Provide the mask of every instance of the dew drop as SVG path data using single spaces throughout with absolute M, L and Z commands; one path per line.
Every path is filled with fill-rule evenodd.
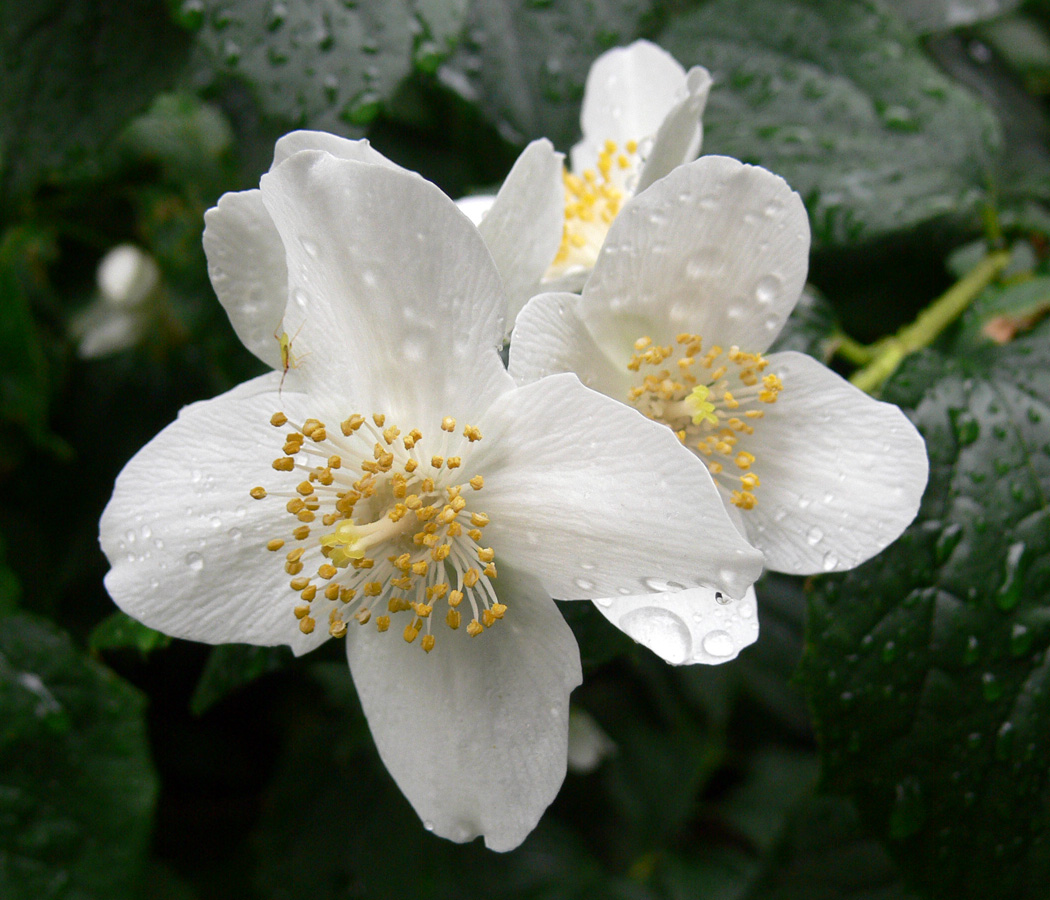
M 134 543 L 136 539 L 136 533 L 132 530 L 128 530 L 125 535 L 125 539 L 129 544 Z
M 680 664 L 688 658 L 692 647 L 692 638 L 688 627 L 684 621 L 672 612 L 654 607 L 643 607 L 629 612 L 620 619 L 619 626 L 629 636 L 672 664 Z
M 753 604 L 749 601 L 745 601 L 740 604 L 738 611 L 741 619 L 749 619 L 753 617 L 755 611 Z
M 705 652 L 712 656 L 719 658 L 723 658 L 731 656 L 734 652 L 736 647 L 732 637 L 726 631 L 716 630 L 707 634 L 702 641 L 702 647 Z
M 186 555 L 185 560 L 186 565 L 193 571 L 202 571 L 204 564 L 203 558 L 199 553 L 193 552 Z
M 722 605 L 726 605 L 730 603 L 731 599 L 722 592 L 720 591 L 715 591 L 714 598 L 717 603 Z
M 603 597 L 601 598 L 596 598 L 594 602 L 600 606 L 605 608 L 609 607 L 612 603 L 612 598 L 608 597 Z
M 580 590 L 587 591 L 593 590 L 596 586 L 593 581 L 580 577 L 573 580 L 575 584 Z
M 435 827 L 434 823 L 429 820 L 423 820 L 423 828 L 429 832 L 433 832 Z
M 840 564 L 840 559 L 833 553 L 829 552 L 824 555 L 822 563 L 822 567 L 825 572 L 830 572 L 836 570 Z
M 767 304 L 772 302 L 776 297 L 782 285 L 780 278 L 774 275 L 768 275 L 759 280 L 755 289 L 755 299 L 761 304 Z
M 228 537 L 234 540 L 239 540 L 242 535 L 241 529 L 235 527 L 230 529 L 227 533 Z
M 319 248 L 315 242 L 307 238 L 301 238 L 301 243 L 304 250 L 310 257 L 316 259 L 319 254 Z
M 806 538 L 809 545 L 814 546 L 820 542 L 825 535 L 819 527 L 813 526 L 808 530 Z

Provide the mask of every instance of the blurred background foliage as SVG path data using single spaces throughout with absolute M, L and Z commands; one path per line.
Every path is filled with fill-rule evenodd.
M 30 0 L 6 7 L 0 39 L 0 661 L 0 896 L 14 900 L 152 900 L 505 897 L 754 900 L 885 900 L 1044 897 L 1050 869 L 1050 269 L 1050 2 L 1042 0 L 73 0 Z M 203 212 L 225 191 L 255 187 L 279 135 L 302 126 L 370 139 L 381 152 L 433 180 L 453 197 L 497 185 L 527 140 L 545 135 L 564 151 L 576 140 L 584 77 L 599 52 L 644 36 L 714 74 L 703 149 L 762 164 L 784 176 L 805 198 L 813 227 L 812 286 L 780 341 L 850 370 L 849 339 L 866 344 L 891 336 L 992 249 L 1009 248 L 1011 263 L 934 345 L 908 358 L 883 389 L 914 418 L 930 445 L 931 481 L 919 518 L 895 547 L 846 576 L 760 581 L 760 641 L 723 668 L 670 668 L 611 628 L 588 604 L 562 604 L 583 651 L 586 681 L 572 698 L 580 765 L 527 843 L 505 856 L 429 836 L 380 764 L 337 644 L 295 661 L 285 649 L 212 648 L 164 638 L 116 612 L 104 591 L 96 522 L 122 464 L 188 402 L 220 393 L 261 370 L 236 339 L 210 289 L 200 238 Z M 157 270 L 143 291 L 113 294 L 95 279 L 100 260 L 119 244 L 135 244 Z M 103 321 L 115 337 L 92 350 L 85 337 Z

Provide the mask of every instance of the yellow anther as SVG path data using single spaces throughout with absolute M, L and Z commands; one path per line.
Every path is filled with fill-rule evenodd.
M 488 563 L 494 559 L 494 548 L 478 548 L 477 555 L 480 561 Z
M 343 434 L 348 436 L 357 431 L 363 425 L 365 421 L 364 417 L 358 414 L 354 414 L 342 422 L 340 426 Z
M 297 493 L 304 496 L 308 496 L 314 493 L 314 487 L 307 481 L 302 481 L 296 488 Z
M 347 630 L 347 626 L 345 622 L 341 620 L 332 620 L 329 625 L 329 635 L 335 638 L 341 638 L 345 636 Z
M 372 419 L 376 426 L 380 428 L 384 427 L 385 421 L 385 415 L 378 413 L 373 413 Z
M 377 581 L 366 582 L 363 589 L 364 595 L 370 597 L 379 596 L 382 592 L 382 583 Z
M 269 551 L 277 551 L 281 549 L 284 545 L 284 541 L 280 539 L 273 539 L 268 542 L 266 546 Z
M 626 142 L 625 148 L 628 153 L 632 154 L 636 153 L 638 149 L 638 142 L 632 139 Z
M 425 604 L 416 602 L 411 605 L 411 607 L 416 614 L 421 618 L 429 618 L 433 610 L 432 605 Z
M 413 573 L 419 576 L 424 576 L 428 573 L 429 563 L 425 560 L 421 560 L 412 564 L 411 569 Z
M 462 463 L 462 457 L 454 456 L 452 457 L 448 457 L 446 461 L 446 465 L 448 469 L 455 469 L 460 467 Z
M 461 603 L 464 598 L 464 593 L 458 590 L 454 590 L 450 592 L 448 602 L 450 607 L 455 608 Z
M 286 554 L 286 559 L 290 562 L 295 562 L 299 560 L 302 556 L 304 552 L 304 548 L 297 548 L 290 551 Z
M 497 571 L 494 563 L 490 563 L 484 567 L 483 573 L 487 578 L 491 579 L 495 579 L 497 576 Z
M 336 601 L 339 597 L 341 588 L 338 583 L 331 582 L 325 586 L 324 593 L 325 598 L 330 601 Z
M 260 500 L 266 497 L 267 493 L 264 487 L 258 486 L 251 489 L 250 496 L 255 499 Z
M 403 633 L 403 638 L 406 643 L 412 643 L 419 634 L 419 629 L 415 628 L 413 622 L 405 626 Z
M 737 454 L 735 460 L 736 464 L 739 468 L 744 470 L 749 469 L 755 460 L 754 455 L 746 451 L 742 451 Z
M 741 482 L 742 486 L 745 491 L 751 491 L 760 486 L 760 481 L 757 475 L 750 472 L 741 477 Z
M 323 579 L 328 580 L 332 579 L 336 575 L 338 571 L 336 567 L 329 564 L 322 564 L 318 570 L 318 576 Z
M 723 467 L 721 463 L 711 461 L 707 464 L 710 472 L 714 475 L 720 474 L 723 470 Z
M 361 608 L 354 613 L 354 617 L 360 625 L 366 624 L 371 618 L 371 610 L 367 608 Z
M 463 434 L 467 437 L 468 441 L 472 443 L 482 439 L 482 433 L 476 426 L 470 425 L 465 426 Z
M 293 578 L 290 584 L 291 590 L 301 591 L 309 585 L 310 579 L 303 576 Z
M 341 457 L 337 455 L 333 455 L 328 458 L 327 462 L 329 469 L 336 469 L 341 468 L 342 464 Z
M 433 455 L 430 462 L 432 468 L 440 469 L 444 462 L 444 457 L 437 455 Z
M 392 444 L 396 438 L 400 435 L 400 429 L 392 425 L 383 430 L 382 434 L 385 442 L 388 445 Z
M 483 476 L 479 475 L 474 475 L 469 481 L 469 483 L 473 489 L 477 491 L 482 489 L 484 485 L 484 481 Z
M 476 568 L 470 567 L 463 575 L 463 583 L 468 588 L 473 588 L 477 583 L 480 577 L 480 574 Z
M 313 632 L 316 624 L 315 620 L 311 616 L 306 616 L 299 620 L 299 628 L 302 633 L 309 634 Z
M 482 538 L 482 531 L 478 528 L 469 529 L 467 533 L 470 538 L 476 542 L 480 541 Z
M 310 613 L 311 609 L 310 605 L 307 603 L 296 605 L 293 611 L 294 614 L 297 619 L 302 619 Z
M 282 412 L 278 411 L 273 414 L 269 420 L 271 425 L 275 427 L 282 427 L 288 422 L 287 416 Z
M 295 575 L 303 570 L 304 566 L 301 562 L 286 562 L 284 566 L 286 573 L 290 575 Z
M 473 619 L 468 625 L 466 629 L 467 633 L 472 637 L 476 636 L 482 633 L 483 629 L 482 625 L 478 621 L 477 619 Z
M 456 427 L 456 421 L 453 417 L 447 416 L 442 419 L 441 426 L 442 430 L 452 433 Z
M 431 555 L 435 561 L 441 561 L 445 559 L 449 556 L 451 549 L 451 545 L 447 544 L 442 544 L 433 548 Z
M 432 478 L 426 476 L 421 483 L 421 492 L 427 494 L 434 492 L 434 482 Z
M 487 514 L 478 512 L 473 512 L 470 517 L 471 524 L 479 528 L 483 528 L 488 524 L 490 520 Z
M 377 630 L 380 632 L 386 632 L 390 625 L 390 617 L 386 615 L 379 615 L 376 620 Z
M 297 515 L 298 520 L 305 523 L 311 522 L 315 520 L 315 514 L 308 509 L 302 509 Z
M 505 604 L 499 603 L 494 603 L 491 608 L 491 613 L 495 619 L 502 619 L 506 612 L 507 608 Z
M 411 459 L 405 462 L 404 467 L 405 471 L 410 474 L 414 472 L 418 466 L 418 461 L 414 459 Z
M 446 614 L 446 624 L 453 630 L 458 629 L 461 621 L 461 615 L 459 611 L 451 607 Z
M 421 639 L 421 646 L 424 651 L 428 653 L 432 650 L 435 644 L 435 639 L 433 635 L 427 634 Z
M 301 593 L 301 598 L 306 601 L 311 602 L 315 599 L 317 591 L 316 585 L 310 584 Z
M 278 471 L 292 471 L 294 468 L 294 459 L 286 456 L 273 460 L 272 467 Z
M 345 604 L 349 602 L 356 596 L 356 590 L 351 588 L 341 588 L 339 594 L 339 601 Z
M 481 618 L 485 627 L 492 627 L 495 621 L 495 617 L 489 608 L 482 611 Z

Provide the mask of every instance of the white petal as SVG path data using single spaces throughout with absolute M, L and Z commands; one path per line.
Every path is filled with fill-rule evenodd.
M 541 280 L 557 253 L 561 242 L 564 219 L 563 155 L 556 152 L 548 140 L 537 140 L 528 145 L 513 166 L 490 209 L 478 227 L 502 276 L 508 304 L 505 319 L 506 331 L 510 332 L 517 314 L 531 296 L 537 292 Z
M 640 192 L 678 166 L 694 160 L 699 153 L 702 141 L 702 117 L 712 82 L 710 74 L 703 67 L 697 66 L 689 70 L 686 79 L 686 96 L 677 102 L 667 114 L 654 137 L 652 146 L 647 154 L 634 191 Z
M 646 334 L 659 344 L 684 331 L 700 334 L 708 344 L 738 345 L 749 352 L 762 352 L 776 336 L 801 293 L 808 265 L 809 229 L 805 208 L 799 196 L 780 178 L 765 170 L 724 157 L 706 156 L 678 168 L 627 203 L 613 223 L 582 297 L 581 315 L 597 341 L 626 365 L 635 339 Z
M 757 507 L 740 515 L 752 543 L 765 553 L 769 569 L 795 574 L 848 570 L 874 555 L 896 539 L 916 515 L 929 472 L 925 444 L 915 428 L 895 405 L 875 401 L 809 356 L 786 351 L 770 356 L 770 370 L 779 373 L 784 386 L 775 404 L 764 405 L 765 413 L 747 447 L 757 457 L 752 469 L 762 481 L 756 491 Z
M 503 395 L 478 424 L 485 437 L 471 457 L 471 468 L 484 473 L 485 487 L 480 497 L 491 520 L 484 534 L 495 550 L 497 567 L 501 561 L 539 577 L 552 596 L 564 599 L 606 597 L 652 589 L 652 579 L 667 579 L 685 587 L 707 585 L 739 598 L 761 572 L 762 556 L 743 540 L 729 519 L 705 466 L 681 444 L 669 429 L 647 419 L 630 407 L 583 387 L 573 374 L 551 376 Z
M 112 567 L 105 579 L 107 590 L 119 607 L 133 617 L 166 634 L 209 643 L 244 642 L 262 645 L 288 644 L 299 654 L 327 638 L 324 628 L 307 637 L 300 632 L 293 614 L 295 596 L 289 588 L 282 555 L 265 549 L 270 538 L 287 537 L 283 502 L 271 497 L 257 502 L 248 495 L 253 486 L 273 484 L 272 460 L 280 455 L 281 433 L 268 423 L 272 413 L 283 408 L 289 416 L 315 414 L 304 407 L 305 397 L 287 392 L 277 397 L 278 373 L 268 373 L 219 397 L 184 407 L 178 418 L 137 453 L 121 472 L 100 522 L 100 541 Z
M 273 368 L 282 368 L 280 347 L 275 335 L 280 334 L 288 293 L 288 278 L 283 244 L 258 189 L 222 195 L 216 207 L 206 211 L 203 243 L 208 261 L 208 271 L 215 292 L 223 306 L 238 337 L 251 352 Z
M 346 640 L 351 673 L 382 760 L 428 829 L 460 843 L 484 834 L 486 846 L 499 852 L 515 848 L 526 838 L 558 791 L 565 775 L 569 694 L 582 680 L 575 639 L 551 600 L 532 578 L 511 586 L 509 578 L 500 577 L 501 601 L 509 606 L 504 619 L 476 638 L 438 625 L 435 648 L 427 655 L 417 641 L 409 646 L 399 634 L 351 624 Z
M 629 140 L 640 141 L 655 134 L 669 112 L 681 98 L 686 78 L 686 71 L 670 54 L 648 41 L 639 40 L 624 48 L 615 48 L 604 53 L 595 60 L 588 73 L 581 113 L 583 140 L 571 150 L 572 171 L 579 173 L 595 165 L 600 150 L 605 141 L 611 139 L 621 146 Z
M 597 599 L 593 602 L 605 617 L 629 636 L 646 647 L 672 665 L 699 663 L 720 664 L 736 658 L 740 651 L 757 640 L 759 629 L 755 592 L 751 587 L 741 600 L 732 600 L 721 592 L 706 587 L 679 591 Z
M 585 385 L 612 397 L 626 400 L 632 383 L 628 369 L 615 367 L 594 340 L 578 315 L 579 295 L 567 293 L 551 293 L 534 296 L 519 314 L 510 348 L 509 372 L 518 384 L 530 383 L 548 375 L 569 372 L 575 373 Z
M 486 194 L 478 194 L 459 198 L 455 202 L 457 206 L 470 220 L 476 226 L 480 224 L 496 200 L 496 195 Z
M 333 394 L 351 384 L 377 408 L 403 423 L 418 419 L 421 413 L 458 416 L 483 408 L 511 384 L 496 351 L 503 339 L 503 294 L 499 275 L 476 228 L 437 187 L 405 171 L 340 159 L 319 151 L 302 151 L 262 178 L 262 194 L 284 242 L 291 290 L 284 328 L 295 337 L 299 376 L 312 394 Z
M 276 142 L 271 170 L 297 152 L 304 150 L 322 150 L 337 158 L 381 165 L 396 169 L 402 169 L 373 148 L 367 139 L 352 140 L 324 132 L 304 130 L 298 130 L 285 135 Z

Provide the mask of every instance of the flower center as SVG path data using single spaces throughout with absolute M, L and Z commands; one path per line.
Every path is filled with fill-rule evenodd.
M 619 212 L 626 197 L 633 193 L 632 181 L 640 162 L 638 142 L 628 141 L 621 150 L 613 140 L 607 140 L 599 155 L 596 168 L 586 170 L 580 175 L 563 172 L 565 192 L 565 218 L 561 246 L 546 277 L 553 278 L 574 270 L 593 268 L 610 226 Z
M 629 390 L 629 401 L 643 414 L 672 428 L 685 445 L 701 454 L 716 482 L 735 506 L 748 511 L 756 505 L 755 489 L 760 486 L 760 479 L 753 469 L 756 459 L 746 448 L 758 422 L 765 414 L 763 405 L 775 403 L 784 385 L 776 374 L 761 375 L 769 363 L 761 354 L 746 353 L 734 346 L 727 351 L 716 345 L 703 352 L 701 335 L 683 333 L 676 336 L 674 344 L 663 346 L 656 344 L 647 336 L 636 340 L 628 369 L 643 375 L 643 381 Z
M 435 455 L 423 454 L 423 436 L 416 428 L 404 434 L 378 413 L 369 418 L 353 414 L 339 425 L 339 434 L 330 436 L 324 423 L 312 418 L 285 434 L 284 455 L 273 460 L 274 471 L 289 474 L 287 487 L 269 492 L 259 485 L 249 492 L 257 501 L 275 497 L 285 501 L 282 514 L 291 518 L 286 532 L 265 544 L 268 552 L 284 551 L 283 566 L 297 599 L 293 611 L 302 633 L 312 633 L 318 619 L 327 618 L 330 636 L 344 637 L 349 616 L 362 626 L 373 620 L 379 632 L 387 632 L 396 613 L 410 613 L 402 633 L 409 644 L 422 634 L 421 646 L 429 654 L 436 642 L 431 630 L 435 605 L 444 606 L 446 626 L 455 631 L 461 626 L 461 605 L 466 599 L 474 616 L 464 630 L 473 637 L 505 616 L 506 606 L 498 602 L 493 584 L 496 577 L 493 548 L 482 545 L 483 530 L 490 520 L 484 512 L 470 510 L 468 499 L 485 487 L 482 474 L 466 477 L 462 451 L 483 437 L 476 427 L 467 425 L 459 437 L 453 417 L 442 419 L 440 437 L 425 444 Z M 269 420 L 278 429 L 290 423 L 280 411 Z

